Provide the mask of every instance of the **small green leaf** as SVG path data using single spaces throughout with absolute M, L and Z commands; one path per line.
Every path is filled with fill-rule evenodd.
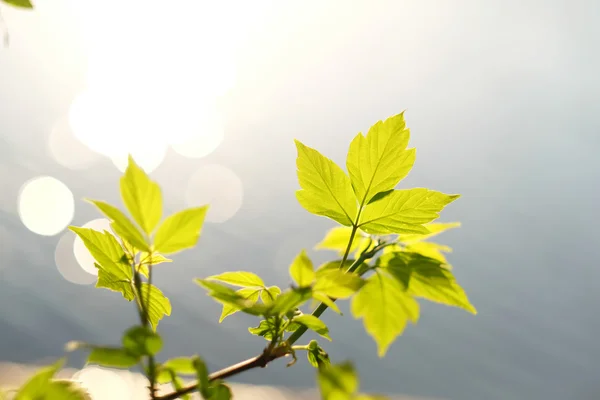
M 25 400 L 36 399 L 42 397 L 50 384 L 53 377 L 62 367 L 64 365 L 65 359 L 60 359 L 52 365 L 40 369 L 20 388 L 15 397 L 16 400 Z
M 236 293 L 245 299 L 249 300 L 250 304 L 254 305 L 258 300 L 263 290 L 255 288 L 243 288 L 236 291 Z M 222 313 L 220 317 L 219 322 L 221 322 L 227 317 L 241 310 L 232 304 L 224 303 Z
M 140 357 L 131 353 L 125 349 L 113 347 L 93 347 L 88 357 L 87 362 L 97 364 L 108 367 L 129 368 L 137 364 Z
M 196 356 L 193 358 L 192 365 L 196 374 L 198 382 L 198 389 L 204 399 L 209 398 L 210 394 L 210 383 L 209 379 L 208 370 L 203 360 L 200 357 Z
M 161 219 L 162 213 L 162 195 L 159 185 L 150 179 L 148 175 L 138 166 L 130 155 L 128 159 L 128 166 L 120 181 L 121 196 L 129 212 L 137 223 L 143 230 L 146 234 L 150 235 Z
M 206 206 L 187 209 L 176 213 L 166 218 L 159 228 L 154 239 L 154 247 L 159 253 L 170 254 L 194 247 L 197 243 L 201 233 L 202 228 L 208 208 L 207 204 Z
M 261 278 L 254 273 L 241 271 L 235 272 L 227 272 L 217 275 L 211 276 L 204 279 L 208 280 L 212 280 L 230 284 L 236 286 L 247 288 L 248 287 L 258 287 L 262 288 L 266 286 L 265 285 Z
M 324 271 L 318 275 L 317 281 L 312 289 L 316 292 L 321 292 L 333 298 L 346 298 L 351 296 L 359 290 L 364 284 L 364 280 L 354 273 L 346 272 L 339 269 L 333 269 Z
M 359 227 L 369 234 L 425 234 L 429 233 L 428 229 L 423 225 L 439 217 L 439 214 L 445 206 L 457 199 L 460 195 L 450 195 L 422 188 L 403 190 L 395 190 L 385 197 L 371 203 L 364 207 Z
M 150 254 L 146 252 L 142 252 L 140 256 L 140 264 L 145 265 L 157 265 L 163 263 L 169 263 L 173 261 L 172 259 L 167 258 L 163 255 L 158 253 L 154 253 Z
M 331 341 L 332 340 L 328 333 L 329 331 L 327 326 L 321 320 L 316 317 L 312 315 L 304 314 L 306 315 L 301 315 L 294 318 L 293 321 L 300 324 L 305 326 L 309 329 L 314 331 L 325 338 Z
M 358 377 L 353 366 L 349 363 L 341 363 L 343 364 L 331 365 L 324 368 L 320 368 L 317 377 L 318 384 L 321 392 L 322 398 L 325 400 L 338 400 L 351 399 L 352 395 L 359 389 Z
M 183 389 L 184 385 L 184 384 L 183 380 L 179 377 L 171 370 L 169 370 L 169 371 L 171 375 L 171 383 L 173 387 L 176 391 L 179 391 Z M 186 395 L 181 395 L 179 398 L 182 400 L 191 400 L 191 395 L 189 394 L 184 394 Z
M 5 3 L 19 8 L 32 9 L 33 9 L 33 7 L 32 3 L 28 0 L 0 0 Z
M 130 353 L 137 356 L 155 355 L 162 349 L 163 343 L 161 337 L 156 333 L 146 327 L 140 326 L 135 326 L 126 331 L 123 337 L 122 342 L 124 349 Z
M 228 386 L 221 382 L 213 383 L 211 387 L 210 397 L 206 398 L 209 400 L 231 400 L 233 396 L 231 390 Z
M 268 305 L 272 304 L 277 297 L 281 294 L 281 290 L 279 287 L 275 286 L 271 286 L 262 291 L 261 292 L 260 296 L 263 303 L 268 306 Z
M 96 284 L 96 288 L 105 288 L 117 292 L 121 293 L 126 300 L 131 301 L 135 298 L 135 293 L 131 279 L 123 279 L 119 276 L 112 273 L 110 268 L 105 268 L 97 263 L 94 264 L 98 271 L 98 280 Z
M 78 235 L 82 240 L 85 246 L 94 258 L 102 267 L 102 269 L 119 279 L 126 280 L 131 280 L 133 276 L 133 272 L 130 267 L 125 261 L 127 258 L 122 247 L 113 235 L 108 232 L 99 232 L 92 229 L 70 226 L 69 229 Z
M 271 341 L 273 338 L 273 334 L 281 335 L 284 326 L 280 325 L 278 334 L 273 319 L 267 319 L 260 322 L 258 327 L 251 327 L 247 329 L 251 334 L 264 337 L 266 340 Z
M 477 313 L 476 309 L 471 305 L 465 292 L 458 284 L 451 271 L 443 266 L 438 260 L 426 257 L 416 253 L 399 252 L 381 255 L 377 264 L 404 285 L 412 295 L 442 304 L 459 307 L 474 314 Z
M 155 332 L 159 322 L 165 315 L 170 316 L 172 309 L 171 304 L 168 298 L 155 286 L 143 282 L 141 286 L 142 298 L 145 303 L 148 298 L 148 294 L 150 294 L 150 306 L 148 310 L 148 314 L 149 322 Z
M 324 273 L 328 272 L 332 270 L 338 270 L 347 271 L 354 262 L 351 258 L 345 261 L 343 267 L 342 265 L 341 260 L 337 260 L 326 262 L 322 264 L 317 268 L 316 273 L 317 278 Z
M 346 164 L 356 196 L 361 206 L 367 204 L 376 194 L 393 189 L 411 170 L 415 161 L 416 149 L 406 149 L 410 138 L 410 131 L 405 127 L 404 112 L 382 121 L 378 121 L 370 129 L 365 137 L 360 132 L 350 144 Z
M 368 278 L 365 286 L 352 298 L 351 311 L 355 319 L 363 318 L 364 329 L 374 338 L 377 344 L 379 357 L 383 357 L 389 347 L 396 337 L 404 331 L 407 321 L 417 322 L 419 315 L 419 304 L 406 290 L 401 283 L 383 271 L 377 269 L 375 274 Z
M 52 380 L 44 392 L 43 400 L 92 400 L 92 398 L 88 391 L 77 382 L 68 380 Z
M 342 315 L 342 313 L 340 309 L 339 308 L 328 295 L 322 292 L 314 291 L 312 293 L 313 300 L 314 299 L 323 303 L 340 315 Z
M 330 360 L 328 355 L 318 344 L 316 340 L 311 340 L 308 345 L 307 357 L 309 362 L 313 367 L 318 368 L 327 368 L 330 364 Z
M 162 367 L 171 369 L 178 374 L 185 375 L 196 375 L 196 369 L 194 365 L 195 357 L 174 357 L 176 358 L 169 359 L 162 364 Z
M 112 227 L 116 234 L 130 243 L 138 249 L 145 251 L 150 251 L 149 246 L 141 233 L 135 225 L 131 222 L 127 216 L 116 207 L 102 201 L 94 200 L 87 200 L 93 204 L 106 216 L 112 221 L 111 227 Z
M 315 249 L 324 249 L 337 251 L 341 257 L 345 254 L 353 228 L 343 226 L 341 227 L 336 227 L 329 230 L 323 240 L 315 246 Z M 350 253 L 359 251 L 369 245 L 369 237 L 359 231 L 356 232 L 350 249 Z
M 453 252 L 451 248 L 447 246 L 435 243 L 429 242 L 415 242 L 405 246 L 405 251 L 420 254 L 426 257 L 432 258 L 437 260 L 442 263 L 444 268 L 448 269 L 452 269 L 443 253 L 448 253 Z
M 301 189 L 296 192 L 296 197 L 303 208 L 312 213 L 330 218 L 345 226 L 351 226 L 357 214 L 357 204 L 349 177 L 345 174 L 343 170 L 331 160 L 325 157 L 316 150 L 304 145 L 299 141 L 295 139 L 298 155 L 296 163 L 298 179 Z
M 308 256 L 305 250 L 302 250 L 299 255 L 295 258 L 289 268 L 290 274 L 292 278 L 299 287 L 306 287 L 310 286 L 313 282 L 315 278 L 314 268 L 312 262 Z
M 311 298 L 311 290 L 292 290 L 283 293 L 277 297 L 270 311 L 271 314 L 276 315 L 281 315 L 285 314 L 289 311 L 299 307 L 305 302 Z
M 228 304 L 246 313 L 253 315 L 265 315 L 269 310 L 269 306 L 258 304 L 254 304 L 240 295 L 230 288 L 228 287 L 212 281 L 196 278 L 194 281 L 199 285 L 209 290 L 208 291 L 207 295 L 211 296 L 212 298 L 222 304 Z

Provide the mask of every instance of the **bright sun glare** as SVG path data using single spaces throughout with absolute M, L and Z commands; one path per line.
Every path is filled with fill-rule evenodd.
M 239 1 L 204 1 L 190 0 L 179 2 L 175 8 L 162 2 L 147 2 L 139 0 L 126 2 L 116 1 L 98 2 L 90 0 L 70 0 L 80 27 L 88 58 L 86 88 L 73 102 L 69 114 L 69 120 L 74 136 L 89 148 L 112 159 L 119 169 L 124 170 L 127 153 L 131 153 L 138 163 L 149 172 L 160 165 L 169 146 L 185 157 L 197 158 L 206 156 L 216 149 L 223 138 L 222 116 L 217 106 L 217 99 L 231 89 L 235 81 L 234 46 L 244 22 L 252 19 L 252 8 Z M 239 12 L 231 13 L 231 7 L 235 7 Z

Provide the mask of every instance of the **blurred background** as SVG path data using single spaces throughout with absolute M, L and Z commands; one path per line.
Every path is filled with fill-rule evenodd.
M 600 2 L 591 0 L 323 1 L 143 1 L 39 0 L 33 12 L 0 6 L 11 45 L 0 49 L 0 356 L 4 380 L 28 366 L 49 362 L 63 355 L 63 346 L 69 339 L 115 345 L 137 315 L 116 292 L 94 289 L 94 268 L 83 246 L 66 228 L 69 223 L 102 229 L 106 223 L 84 197 L 119 203 L 118 180 L 129 152 L 162 185 L 167 214 L 190 205 L 212 204 L 198 248 L 174 256 L 175 263 L 156 266 L 156 283 L 171 300 L 174 311 L 158 327 L 166 342 L 161 358 L 199 353 L 213 371 L 257 354 L 265 341 L 246 332 L 257 320 L 239 313 L 218 324 L 221 307 L 191 280 L 229 270 L 249 270 L 262 276 L 269 285 L 287 286 L 289 262 L 305 247 L 318 263 L 336 255 L 312 249 L 334 222 L 307 213 L 297 204 L 294 137 L 343 165 L 350 140 L 361 130 L 404 109 L 418 161 L 401 188 L 424 187 L 463 196 L 442 213 L 442 222 L 462 221 L 462 228 L 443 234 L 438 241 L 455 248 L 449 257 L 459 281 L 480 313 L 476 316 L 441 305 L 422 303 L 421 320 L 394 343 L 383 360 L 377 357 L 375 344 L 342 303 L 344 318 L 329 312 L 325 317 L 335 341 L 324 344 L 333 360 L 355 360 L 363 391 L 447 399 L 598 399 L 600 270 L 595 259 L 599 242 L 600 162 Z M 289 370 L 283 361 L 235 377 L 236 383 L 286 387 L 289 393 L 314 388 L 314 370 L 303 360 Z M 105 371 L 99 374 L 117 388 L 132 381 Z M 97 398 L 132 399 L 134 392 L 116 391 Z M 80 370 L 85 364 L 81 353 L 69 357 L 69 367 Z M 279 398 L 261 393 L 253 398 Z

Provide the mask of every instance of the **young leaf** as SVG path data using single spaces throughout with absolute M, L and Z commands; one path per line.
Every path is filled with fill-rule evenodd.
M 351 311 L 355 319 L 363 318 L 364 329 L 374 338 L 377 344 L 379 357 L 383 357 L 389 347 L 396 337 L 402 333 L 408 320 L 416 324 L 419 316 L 419 304 L 405 289 L 398 281 L 383 271 L 377 270 L 375 274 L 368 278 L 366 285 L 352 298 Z
M 275 315 L 282 315 L 301 306 L 305 302 L 311 298 L 311 290 L 292 290 L 283 293 L 277 297 L 270 310 L 270 314 Z
M 115 233 L 138 249 L 145 251 L 150 251 L 149 246 L 141 233 L 129 219 L 126 215 L 117 208 L 105 202 L 96 200 L 87 200 L 93 204 L 106 216 L 112 221 L 111 226 Z
M 169 371 L 171 375 L 171 383 L 173 387 L 176 391 L 179 391 L 183 389 L 184 385 L 184 384 L 183 380 L 179 377 L 171 370 L 169 370 Z M 190 394 L 186 394 L 179 397 L 182 400 L 191 400 L 191 396 Z
M 410 138 L 410 131 L 405 127 L 404 112 L 382 121 L 378 121 L 369 130 L 365 138 L 360 132 L 350 144 L 346 163 L 354 191 L 361 207 L 366 204 L 377 194 L 393 189 L 411 170 L 415 161 L 415 149 L 406 149 Z
M 126 331 L 123 337 L 122 342 L 124 349 L 133 355 L 140 356 L 155 355 L 162 349 L 163 343 L 160 336 L 146 327 L 140 326 L 135 326 Z
M 163 263 L 169 263 L 173 261 L 172 259 L 167 258 L 163 255 L 158 253 L 153 253 L 151 254 L 146 252 L 142 252 L 140 255 L 140 264 L 145 265 L 157 265 Z
M 140 357 L 131 353 L 125 349 L 113 347 L 93 347 L 88 357 L 87 362 L 89 363 L 93 363 L 108 367 L 129 368 L 137 364 Z
M 306 146 L 295 139 L 298 155 L 296 163 L 298 179 L 301 189 L 296 192 L 296 197 L 303 208 L 312 213 L 330 218 L 345 226 L 351 226 L 357 214 L 357 204 L 349 178 L 340 167 L 331 160 L 325 157 L 316 150 Z
M 349 363 L 341 363 L 343 364 L 331 365 L 324 368 L 320 368 L 317 377 L 318 383 L 323 400 L 340 400 L 351 399 L 353 394 L 359 389 L 358 377 L 353 366 Z
M 420 254 L 426 257 L 432 258 L 437 260 L 442 263 L 442 267 L 448 269 L 452 269 L 443 253 L 449 253 L 453 250 L 449 247 L 444 245 L 430 242 L 415 242 L 407 245 L 406 244 L 405 251 Z
M 19 8 L 32 9 L 33 9 L 33 7 L 32 3 L 28 0 L 3 0 L 1 1 L 5 3 Z
M 260 296 L 262 301 L 265 305 L 269 305 L 273 303 L 276 298 L 281 294 L 281 290 L 279 287 L 275 286 L 271 286 L 262 291 L 261 292 Z
M 313 367 L 318 368 L 325 368 L 330 366 L 330 360 L 328 355 L 318 344 L 316 340 L 311 340 L 308 345 L 307 357 L 309 362 Z
M 254 305 L 258 300 L 263 290 L 255 288 L 243 288 L 236 291 L 236 293 L 245 299 L 249 301 L 251 305 Z M 241 310 L 230 303 L 224 303 L 222 313 L 220 317 L 219 322 L 220 323 L 228 316 L 229 316 Z
M 253 315 L 266 315 L 270 308 L 269 306 L 253 303 L 240 295 L 230 288 L 228 287 L 212 281 L 197 278 L 194 280 L 198 285 L 202 286 L 208 290 L 208 295 L 222 304 L 228 304 L 246 313 Z
M 130 155 L 128 159 L 128 166 L 120 181 L 121 196 L 128 210 L 138 224 L 146 234 L 150 235 L 161 219 L 162 213 L 162 196 L 160 188 L 158 184 L 150 179 L 148 175 L 138 166 Z
M 174 371 L 178 374 L 183 375 L 195 375 L 197 370 L 195 366 L 195 361 L 196 361 L 195 357 L 189 358 L 191 357 L 178 357 L 169 359 L 162 364 L 162 367 L 168 368 Z
M 123 260 L 127 259 L 123 249 L 114 236 L 106 231 L 104 233 L 93 230 L 93 229 L 71 226 L 68 228 L 79 236 L 90 253 L 94 257 L 104 270 L 119 279 L 126 280 L 131 280 L 133 276 L 132 268 Z
M 430 222 L 439 217 L 439 212 L 447 205 L 457 199 L 460 195 L 448 195 L 443 193 L 421 188 L 404 190 L 395 190 L 388 195 L 365 206 L 362 215 L 359 227 L 369 234 L 428 234 L 428 230 L 423 224 Z
M 305 314 L 298 316 L 293 319 L 294 322 L 305 326 L 309 329 L 314 331 L 323 337 L 331 341 L 332 340 L 328 333 L 329 332 L 328 328 L 321 320 L 316 317 L 312 315 Z
M 168 298 L 156 286 L 145 283 L 142 283 L 141 289 L 143 301 L 146 302 L 149 294 L 150 294 L 150 306 L 148 310 L 148 314 L 149 322 L 155 332 L 159 322 L 165 315 L 170 316 L 172 309 L 171 304 Z
M 340 226 L 342 227 L 335 227 L 329 230 L 323 240 L 316 245 L 314 249 L 324 249 L 337 251 L 340 256 L 343 256 L 349 243 L 353 227 Z M 349 252 L 353 252 L 357 251 L 364 241 L 368 241 L 368 238 L 359 232 L 356 232 Z
M 346 272 L 339 269 L 331 269 L 323 272 L 319 274 L 316 282 L 313 288 L 314 292 L 321 292 L 333 298 L 346 298 L 351 296 L 361 288 L 364 284 L 364 280 L 354 273 Z
M 469 301 L 466 294 L 456 281 L 451 271 L 443 267 L 441 263 L 437 260 L 414 253 L 401 252 L 382 255 L 378 261 L 378 265 L 394 277 L 405 286 L 410 294 L 435 302 L 451 306 L 456 306 L 476 315 L 476 310 Z
M 204 399 L 209 398 L 211 392 L 210 387 L 210 383 L 209 379 L 208 370 L 203 360 L 200 357 L 196 356 L 193 359 L 192 364 L 196 373 L 197 378 L 198 382 L 198 389 Z
M 251 327 L 247 329 L 251 334 L 264 337 L 267 341 L 272 341 L 274 332 L 277 335 L 281 335 L 284 326 L 280 324 L 278 333 L 273 319 L 267 319 L 260 322 L 258 327 Z
M 88 391 L 77 382 L 68 380 L 52 380 L 44 392 L 43 400 L 92 400 L 92 398 Z M 31 399 L 32 397 L 27 396 L 23 398 L 18 397 L 14 400 L 23 399 Z
M 211 385 L 210 397 L 206 398 L 209 400 L 231 400 L 233 396 L 230 388 L 225 384 L 221 382 L 218 382 Z
M 97 263 L 94 264 L 98 271 L 98 280 L 96 284 L 96 288 L 105 288 L 117 292 L 121 293 L 126 300 L 131 301 L 135 298 L 135 293 L 133 287 L 132 280 L 128 279 L 123 279 L 118 275 L 113 274 L 111 269 L 100 265 Z
M 457 222 L 453 222 L 451 223 L 429 223 L 424 225 L 428 229 L 429 233 L 425 234 L 407 234 L 399 235 L 398 240 L 405 244 L 410 244 L 423 241 L 428 239 L 450 229 L 461 227 L 461 223 Z
M 43 396 L 53 377 L 62 367 L 65 361 L 63 358 L 51 365 L 42 368 L 35 373 L 21 388 L 17 393 L 15 399 L 24 400 L 35 399 Z
M 159 253 L 170 254 L 175 253 L 195 246 L 199 239 L 206 214 L 209 206 L 202 206 L 188 209 L 178 212 L 166 218 L 159 228 L 154 239 L 154 247 Z
M 235 272 L 227 272 L 217 275 L 215 275 L 205 278 L 207 280 L 211 280 L 218 281 L 245 288 L 252 287 L 257 287 L 261 288 L 265 287 L 265 285 L 261 278 L 254 273 L 241 271 Z
M 305 250 L 302 250 L 299 255 L 296 256 L 289 268 L 290 274 L 295 283 L 300 287 L 306 287 L 310 286 L 313 282 L 315 278 L 314 268 L 312 262 L 308 256 Z

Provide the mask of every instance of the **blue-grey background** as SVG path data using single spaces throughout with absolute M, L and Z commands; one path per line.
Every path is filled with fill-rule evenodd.
M 157 269 L 156 280 L 173 302 L 173 315 L 160 323 L 166 342 L 164 357 L 200 353 L 214 370 L 256 354 L 264 342 L 244 332 L 254 319 L 237 315 L 218 325 L 219 308 L 191 279 L 238 268 L 257 272 L 271 284 L 288 285 L 288 263 L 301 248 L 311 248 L 334 223 L 304 212 L 295 200 L 295 137 L 342 164 L 351 138 L 374 122 L 405 109 L 418 161 L 402 187 L 426 187 L 463 196 L 444 211 L 441 221 L 462 221 L 463 227 L 440 236 L 439 241 L 455 248 L 450 258 L 458 278 L 480 313 L 475 316 L 439 305 L 423 304 L 420 324 L 408 328 L 382 360 L 377 358 L 375 345 L 357 320 L 329 313 L 325 317 L 335 340 L 325 344 L 333 359 L 355 359 L 364 390 L 458 399 L 599 399 L 600 266 L 598 262 L 600 183 L 600 5 L 599 1 L 462 1 L 291 2 L 277 8 L 267 22 L 245 39 L 248 52 L 239 55 L 238 84 L 226 100 L 226 141 L 208 158 L 192 161 L 169 152 L 164 164 L 152 174 L 172 196 L 167 203 L 170 212 L 182 207 L 182 186 L 198 166 L 216 162 L 234 170 L 244 184 L 244 204 L 234 218 L 222 224 L 207 224 L 197 248 L 177 256 L 175 263 Z M 46 139 L 56 119 L 63 115 L 83 82 L 80 44 L 65 25 L 51 20 L 38 33 L 45 38 L 19 38 L 19 24 L 35 23 L 35 16 L 23 17 L 12 11 L 3 15 L 13 39 L 10 48 L 0 50 L 0 231 L 0 361 L 34 362 L 61 355 L 64 342 L 74 339 L 115 344 L 121 331 L 130 325 L 136 314 L 116 293 L 68 283 L 56 270 L 53 252 L 60 236 L 42 237 L 27 231 L 16 214 L 18 189 L 27 180 L 40 174 L 56 176 L 68 185 L 76 197 L 75 225 L 99 216 L 92 207 L 81 201 L 84 196 L 118 202 L 118 170 L 107 160 L 81 172 L 60 167 L 48 154 Z M 303 387 L 314 386 L 313 370 L 303 362 L 288 370 L 280 364 L 238 376 L 237 381 Z M 335 255 L 310 251 L 319 262 Z M 82 358 L 72 357 L 72 366 L 82 366 Z

